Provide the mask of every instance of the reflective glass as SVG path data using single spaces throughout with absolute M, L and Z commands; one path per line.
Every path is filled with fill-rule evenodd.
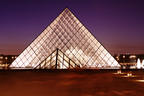
M 71 13 L 69 9 L 65 9 L 46 29 L 25 49 L 11 65 L 11 67 L 23 67 L 30 66 L 35 67 L 39 65 L 41 63 L 42 68 L 55 68 L 56 60 L 58 60 L 58 68 L 69 68 L 69 60 L 71 65 L 71 67 L 76 67 L 75 64 L 83 68 L 87 68 L 96 67 L 94 68 L 101 67 L 114 66 L 119 67 L 118 63 L 110 54 L 96 39 L 84 25 Z M 56 49 L 60 50 L 58 54 L 59 55 L 57 59 L 56 58 L 57 54 L 56 53 Z M 46 65 L 44 65 L 45 59 L 46 61 Z M 64 60 L 63 58 L 64 55 Z

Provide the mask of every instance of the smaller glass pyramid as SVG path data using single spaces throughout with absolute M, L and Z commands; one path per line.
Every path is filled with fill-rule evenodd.
M 53 54 L 51 54 L 37 66 L 34 68 L 39 69 L 71 69 L 80 68 L 80 66 L 78 65 L 68 57 L 61 51 L 58 49 L 57 49 L 53 52 L 51 53 Z
M 68 8 L 66 8 L 46 29 L 26 48 L 10 66 L 12 68 L 48 68 L 52 69 L 54 68 L 58 69 L 73 68 L 119 68 L 120 66 L 116 60 L 111 55 L 96 39 L 90 32 L 73 14 Z M 61 55 L 63 54 L 64 56 Z

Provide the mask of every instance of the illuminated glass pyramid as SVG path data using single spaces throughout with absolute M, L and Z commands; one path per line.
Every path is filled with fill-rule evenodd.
M 66 9 L 45 29 L 23 52 L 22 52 L 10 66 L 12 68 L 28 68 L 57 69 L 79 68 L 88 68 L 86 69 L 93 68 L 119 68 L 120 66 L 118 63 L 110 54 L 96 39 L 88 30 L 72 13 L 67 7 Z

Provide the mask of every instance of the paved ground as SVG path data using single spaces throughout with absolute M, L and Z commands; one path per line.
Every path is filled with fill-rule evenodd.
M 107 71 L 99 71 L 95 70 L 91 71 L 90 70 L 82 71 L 73 71 L 69 72 L 64 70 L 60 72 L 56 71 L 0 71 L 0 96 L 144 96 L 144 82 L 135 82 L 135 80 L 139 79 L 143 79 L 144 73 L 141 69 L 141 71 L 134 71 L 133 74 L 138 77 L 122 77 L 127 75 L 125 74 L 112 74 L 117 71 L 116 70 L 112 71 L 111 70 Z M 130 71 L 125 71 L 128 72 Z

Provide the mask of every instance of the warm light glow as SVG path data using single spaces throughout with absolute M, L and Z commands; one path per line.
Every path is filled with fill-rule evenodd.
M 5 57 L 6 61 L 8 58 L 9 57 Z
M 116 70 L 118 71 L 115 73 L 112 74 L 126 74 L 124 73 L 120 70 Z
M 134 55 L 132 55 L 128 58 L 133 59 L 131 58 L 136 58 L 136 56 Z
M 132 76 L 132 73 L 127 73 L 127 76 L 130 77 Z
M 134 80 L 137 82 L 142 82 L 143 84 L 144 80 Z
M 40 63 L 42 67 L 43 68 L 46 64 L 47 68 L 54 68 L 55 64 L 56 64 L 55 61 L 57 61 L 59 65 L 57 66 L 61 69 L 69 68 L 70 60 L 73 66 L 73 67 L 88 68 L 119 68 L 120 66 L 116 60 L 113 57 L 96 39 L 82 23 L 71 13 L 69 9 L 66 8 L 43 32 L 22 52 L 10 66 L 11 67 L 18 67 L 16 68 L 30 66 L 34 68 L 34 67 L 39 65 Z M 60 55 L 59 53 L 57 54 L 61 56 L 56 59 L 56 49 L 59 49 L 63 54 Z M 47 60 L 45 59 L 50 59 L 51 60 Z M 77 64 L 77 66 L 74 65 Z
M 127 75 L 123 76 L 120 77 L 136 77 L 138 76 L 131 74 L 133 73 L 127 73 Z
M 0 68 L 2 67 L 6 67 L 10 64 L 0 64 Z
M 0 55 L 0 59 L 3 59 L 2 55 L 1 57 Z
M 125 58 L 125 56 L 122 57 Z
M 118 70 L 117 73 L 120 74 L 122 73 L 121 70 Z
M 142 60 L 142 67 L 144 70 L 144 60 Z
M 137 69 L 140 69 L 142 67 L 141 64 L 140 59 L 138 57 L 137 64 Z

